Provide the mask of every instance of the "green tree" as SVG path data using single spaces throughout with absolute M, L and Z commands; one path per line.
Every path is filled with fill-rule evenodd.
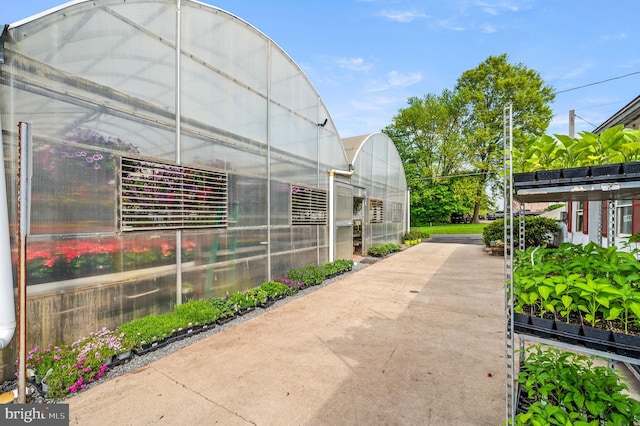
M 466 162 L 465 144 L 462 135 L 464 115 L 464 100 L 449 90 L 444 90 L 441 95 L 429 94 L 422 98 L 414 97 L 408 99 L 408 107 L 400 110 L 393 120 L 392 124 L 383 130 L 394 142 L 403 161 L 408 186 L 411 191 L 411 221 L 417 225 L 424 225 L 430 222 L 440 222 L 448 220 L 452 213 L 468 214 L 471 210 L 464 197 L 456 196 L 450 176 L 458 173 Z
M 491 56 L 475 68 L 464 72 L 458 80 L 455 89 L 457 96 L 464 100 L 464 118 L 460 120 L 464 125 L 464 133 L 469 161 L 473 169 L 486 171 L 481 176 L 476 189 L 477 193 L 474 209 L 474 222 L 478 221 L 479 210 L 486 196 L 486 189 L 492 185 L 499 185 L 498 177 L 503 160 L 503 133 L 504 125 L 503 114 L 504 106 L 512 103 L 513 119 L 513 147 L 523 147 L 531 137 L 543 135 L 554 115 L 549 105 L 555 97 L 552 87 L 545 84 L 538 72 L 528 68 L 522 64 L 510 65 L 506 53 L 498 56 Z

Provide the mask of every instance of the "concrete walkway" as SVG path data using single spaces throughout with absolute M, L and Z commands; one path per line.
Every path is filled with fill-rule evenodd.
M 503 258 L 488 255 L 479 245 L 430 243 L 416 245 L 293 301 L 193 344 L 131 373 L 111 379 L 67 400 L 73 425 L 340 425 L 500 425 L 505 417 L 503 270 Z

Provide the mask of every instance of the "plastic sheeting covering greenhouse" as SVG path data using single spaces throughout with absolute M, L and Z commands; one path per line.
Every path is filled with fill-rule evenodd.
M 0 114 L 7 181 L 10 233 L 15 236 L 17 225 L 18 124 L 29 123 L 32 136 L 32 179 L 26 273 L 29 294 L 28 345 L 70 341 L 102 326 L 113 327 L 140 316 L 168 311 L 183 300 L 215 296 L 256 286 L 297 266 L 353 256 L 355 206 L 366 191 L 381 205 L 374 212 L 391 209 L 393 217 L 376 217 L 368 229 L 370 242 L 398 242 L 406 223 L 406 187 L 401 163 L 385 164 L 385 157 L 372 156 L 374 164 L 355 165 L 372 170 L 353 183 L 350 162 L 324 102 L 301 70 L 280 47 L 248 23 L 215 7 L 188 0 L 102 0 L 72 2 L 5 27 L 0 40 Z M 1 352 L 5 377 L 16 358 L 11 350 Z

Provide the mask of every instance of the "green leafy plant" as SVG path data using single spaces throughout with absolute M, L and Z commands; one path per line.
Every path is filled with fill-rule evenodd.
M 259 287 L 248 290 L 248 297 L 254 300 L 255 305 L 263 305 L 267 303 L 269 299 L 269 296 L 268 292 L 261 287 Z
M 640 161 L 640 129 L 623 128 L 621 131 L 623 134 L 623 141 L 620 143 L 618 156 L 615 161 L 627 162 Z
M 207 299 L 207 302 L 220 312 L 219 318 L 226 318 L 231 317 L 235 315 L 235 310 L 233 304 L 229 299 L 229 297 L 222 298 L 220 297 L 214 297 Z
M 387 255 L 401 250 L 402 248 L 400 245 L 391 243 L 390 244 L 386 244 L 374 246 L 369 249 L 367 254 L 374 257 L 383 257 Z
M 389 254 L 389 252 L 388 248 L 384 245 L 377 245 L 379 246 L 374 246 L 369 248 L 367 253 L 369 256 L 378 257 L 383 257 Z
M 576 280 L 575 286 L 581 290 L 580 299 L 578 302 L 578 309 L 585 313 L 584 318 L 587 323 L 593 327 L 602 319 L 602 311 L 601 307 L 609 308 L 610 301 L 615 295 L 615 288 L 603 277 L 594 278 L 591 274 L 587 274 L 584 279 Z
M 617 286 L 609 290 L 612 296 L 609 301 L 610 307 L 605 319 L 610 321 L 620 318 L 623 328 L 624 333 L 628 333 L 630 324 L 633 316 L 640 319 L 640 293 L 638 290 L 637 282 L 640 281 L 640 277 L 636 274 L 628 276 L 617 274 L 612 277 Z
M 265 291 L 270 298 L 275 299 L 281 297 L 279 296 L 284 296 L 289 295 L 290 290 L 289 286 L 281 282 L 277 281 L 268 281 L 262 284 L 261 284 L 260 288 Z
M 582 166 L 585 162 L 585 155 L 590 146 L 589 142 L 580 138 L 575 138 L 560 134 L 556 134 L 555 137 L 560 143 L 556 152 L 556 157 L 554 162 L 558 168 L 566 168 Z
M 524 148 L 512 150 L 512 164 L 514 173 L 519 173 L 532 172 L 539 168 L 538 154 L 539 150 L 535 143 L 537 139 L 533 138 L 524 144 Z
M 539 345 L 532 345 L 524 350 L 524 359 L 518 375 L 517 382 L 525 393 L 528 400 L 531 404 L 525 413 L 521 413 L 516 416 L 516 425 L 535 425 L 558 424 L 566 425 L 635 424 L 640 420 L 640 403 L 628 396 L 628 386 L 623 382 L 623 378 L 613 369 L 595 365 L 594 358 L 563 351 L 552 347 L 543 348 Z
M 235 292 L 228 295 L 228 299 L 229 303 L 233 306 L 234 311 L 238 312 L 237 311 L 253 307 L 256 305 L 256 300 L 250 296 L 249 291 L 243 292 Z
M 291 280 L 303 283 L 307 285 L 316 285 L 322 283 L 325 279 L 326 276 L 323 268 L 319 266 L 311 265 L 307 265 L 299 268 L 293 268 L 287 271 L 285 277 Z
M 636 161 L 640 160 L 640 131 L 637 129 L 623 128 L 623 124 L 606 129 L 598 135 L 590 132 L 580 132 L 577 138 L 557 134 L 552 136 L 546 135 L 530 141 L 521 149 L 516 149 L 512 154 L 512 162 L 515 172 L 530 172 L 540 170 L 551 170 L 572 167 L 597 165 Z
M 579 135 L 588 143 L 587 154 L 587 161 L 592 165 L 613 163 L 618 157 L 622 143 L 624 142 L 624 135 L 621 131 L 623 126 L 619 125 L 607 129 L 598 135 L 588 132 L 580 132 Z
M 352 269 L 354 265 L 354 261 L 350 259 L 339 259 L 333 262 L 333 264 L 337 267 L 339 272 L 342 273 L 352 270 Z
M 537 165 L 533 165 L 536 169 L 549 170 L 556 168 L 557 165 L 556 160 L 558 148 L 558 144 L 554 138 L 547 135 L 542 135 L 536 142 L 533 148 L 535 151 L 535 158 L 537 158 Z
M 174 311 L 176 315 L 182 318 L 187 322 L 187 326 L 192 325 L 200 325 L 212 323 L 222 315 L 220 309 L 214 306 L 208 300 L 193 300 L 186 303 L 176 306 Z
M 178 315 L 174 312 L 171 312 L 159 315 L 151 315 L 133 320 L 118 327 L 118 331 L 124 334 L 124 339 L 130 343 L 133 348 L 141 348 L 143 345 L 148 344 L 168 338 L 176 331 L 184 328 L 188 328 L 190 321 L 182 316 Z

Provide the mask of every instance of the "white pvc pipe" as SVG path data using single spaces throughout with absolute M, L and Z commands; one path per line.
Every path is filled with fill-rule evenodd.
M 0 350 L 8 346 L 12 339 L 16 329 L 15 303 L 14 294 L 14 283 L 11 259 L 9 224 L 6 187 L 5 182 L 5 171 L 4 167 L 0 173 L 0 273 L 3 278 L 0 282 Z M 0 164 L 4 164 L 3 151 L 4 150 L 0 149 Z

